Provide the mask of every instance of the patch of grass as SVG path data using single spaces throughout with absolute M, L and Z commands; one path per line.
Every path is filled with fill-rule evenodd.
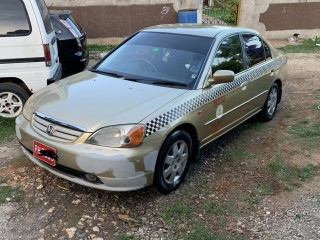
M 15 135 L 15 119 L 9 118 L 4 118 L 0 117 L 0 142 L 8 139 L 9 138 L 13 138 Z
M 257 196 L 251 196 L 247 198 L 247 202 L 251 205 L 255 205 L 259 203 L 260 202 L 260 198 Z
M 302 154 L 303 152 L 299 150 L 292 150 L 290 151 L 289 152 L 290 155 Z
M 160 216 L 162 217 L 164 221 L 169 222 L 174 218 L 177 217 L 187 217 L 191 216 L 193 211 L 192 211 L 191 207 L 186 205 L 186 204 L 180 202 L 178 203 L 174 203 L 165 208 L 160 211 Z
M 319 167 L 311 164 L 307 164 L 309 165 L 303 167 L 291 166 L 286 165 L 286 164 L 279 160 L 277 160 L 268 164 L 268 166 L 271 172 L 276 176 L 285 184 L 285 188 L 288 190 L 292 190 L 295 186 L 300 186 L 302 182 L 306 181 L 312 178 L 314 175 L 315 170 Z
M 261 185 L 253 189 L 252 192 L 249 196 L 246 197 L 246 201 L 251 205 L 258 204 L 260 202 L 261 196 L 273 195 L 274 193 L 271 187 L 266 185 Z
M 116 45 L 112 45 L 108 44 L 107 45 L 93 44 L 88 44 L 87 47 L 88 50 L 91 51 L 100 51 L 102 52 L 107 51 L 111 51 L 114 47 L 115 49 Z
M 307 166 L 301 168 L 297 168 L 293 169 L 295 170 L 297 175 L 301 181 L 306 181 L 310 179 L 314 176 L 314 172 L 318 167 L 311 164 L 308 164 Z
M 225 155 L 229 161 L 239 161 L 241 159 L 247 158 L 251 158 L 255 156 L 256 155 L 246 150 L 244 146 L 234 146 L 236 147 L 228 148 L 226 149 L 224 155 L 225 153 Z
M 320 99 L 320 89 L 316 89 L 311 92 L 316 95 L 314 96 L 318 99 Z M 319 104 L 320 104 L 320 103 L 319 102 Z
M 301 44 L 292 45 L 288 45 L 283 47 L 281 47 L 278 49 L 285 51 L 283 52 L 292 53 L 307 53 L 316 52 L 320 50 L 320 46 L 315 45 L 318 44 L 320 44 L 320 39 L 318 38 L 314 39 L 308 39 L 304 40 Z
M 204 202 L 203 206 L 206 212 L 207 213 L 211 213 L 222 214 L 228 212 L 233 212 L 235 208 L 234 203 L 230 202 L 223 203 L 219 202 L 209 201 L 209 200 Z
M 134 240 L 135 239 L 134 236 L 130 235 L 122 234 L 124 235 L 120 235 L 115 238 L 115 240 Z
M 2 178 L 0 178 L 0 184 L 5 183 L 6 183 L 6 179 Z
M 6 202 L 6 199 L 9 198 L 10 198 L 10 201 L 15 202 L 19 202 L 23 199 L 25 194 L 22 190 L 17 187 L 5 186 L 0 186 L 0 204 Z
M 249 129 L 253 129 L 255 131 L 261 131 L 265 129 L 268 125 L 264 122 L 262 122 L 252 119 L 250 119 L 250 120 L 246 122 L 246 127 Z
M 66 224 L 67 224 L 67 227 L 73 227 L 77 226 L 77 224 L 79 221 L 81 217 L 80 213 L 74 213 L 68 220 Z
M 274 193 L 272 189 L 270 189 L 272 188 L 266 185 L 261 185 L 257 187 L 252 190 L 253 193 L 260 196 L 273 195 Z
M 309 138 L 320 137 L 320 122 L 319 120 L 315 122 L 311 122 L 308 120 L 301 120 L 303 121 L 299 121 L 290 127 L 292 128 L 289 129 L 289 133 L 301 138 Z
M 196 226 L 194 230 L 185 237 L 186 240 L 243 240 L 243 238 L 225 235 L 223 234 L 214 234 L 208 230 L 205 226 L 199 224 L 199 225 Z

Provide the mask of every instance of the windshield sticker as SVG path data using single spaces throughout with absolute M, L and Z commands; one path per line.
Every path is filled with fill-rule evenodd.
M 195 79 L 197 76 L 197 74 L 192 74 L 191 77 L 193 79 Z

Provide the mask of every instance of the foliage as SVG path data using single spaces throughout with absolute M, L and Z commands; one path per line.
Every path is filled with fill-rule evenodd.
M 228 23 L 235 23 L 236 25 L 237 13 L 237 6 L 238 8 L 237 0 L 230 0 L 226 2 L 226 15 L 225 15 L 223 20 Z
M 319 120 L 315 122 L 312 123 L 307 120 L 303 120 L 301 121 L 300 121 L 291 126 L 291 127 L 289 130 L 290 133 L 297 136 L 297 137 L 304 138 L 308 138 L 319 137 L 320 135 L 320 122 Z
M 289 166 L 283 162 L 279 160 L 276 160 L 269 163 L 268 166 L 271 172 L 281 181 L 285 184 L 285 188 L 288 190 L 292 190 L 294 186 L 300 186 L 302 181 L 303 182 L 304 182 L 310 179 L 314 176 L 314 172 L 319 167 L 311 164 L 309 164 L 303 167 L 291 166 Z
M 0 142 L 13 137 L 15 132 L 15 119 L 9 118 L 4 118 L 0 117 Z
M 232 0 L 222 1 L 214 0 L 214 3 L 212 7 L 206 8 L 203 10 L 203 14 L 207 15 L 207 16 L 222 20 L 226 23 L 231 24 L 236 24 L 237 14 L 237 9 L 238 5 L 237 0 Z
M 115 49 L 116 45 L 112 45 L 108 44 L 106 45 L 100 44 L 102 45 L 98 44 L 88 44 L 87 47 L 88 50 L 91 51 L 111 51 L 114 47 Z
M 186 238 L 188 240 L 227 240 L 242 240 L 242 238 L 238 237 L 229 236 L 222 234 L 214 234 L 212 233 L 206 228 L 202 225 L 200 225 L 200 224 L 196 226 L 195 230 L 188 234 Z
M 10 201 L 16 202 L 20 202 L 23 198 L 24 196 L 24 192 L 18 188 L 17 187 L 5 186 L 0 186 L 0 204 L 5 202 L 9 197 Z
M 191 216 L 192 214 L 192 210 L 190 207 L 183 203 L 179 202 L 180 203 L 176 202 L 178 203 L 173 203 L 162 210 L 160 214 L 164 221 L 170 222 L 174 217 L 185 216 Z

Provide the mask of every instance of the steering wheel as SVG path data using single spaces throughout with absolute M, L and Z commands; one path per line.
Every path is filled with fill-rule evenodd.
M 145 67 L 149 70 L 156 72 L 158 71 L 154 64 L 152 63 L 148 60 L 144 58 L 134 58 L 136 59 L 131 59 L 131 61 L 140 65 L 140 66 L 144 66 Z

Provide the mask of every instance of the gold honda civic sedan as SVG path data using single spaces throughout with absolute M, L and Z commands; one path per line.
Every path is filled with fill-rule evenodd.
M 263 121 L 269 121 L 274 117 L 280 100 L 286 72 L 286 57 L 274 48 L 256 31 L 244 28 L 204 25 L 180 25 L 162 25 L 143 29 L 127 39 L 89 70 L 59 81 L 33 94 L 27 102 L 22 113 L 16 120 L 16 133 L 24 153 L 30 160 L 54 174 L 73 182 L 94 188 L 115 191 L 126 191 L 139 189 L 152 184 L 162 193 L 168 193 L 178 188 L 185 177 L 190 164 L 198 155 L 201 148 L 254 115 L 258 114 Z

